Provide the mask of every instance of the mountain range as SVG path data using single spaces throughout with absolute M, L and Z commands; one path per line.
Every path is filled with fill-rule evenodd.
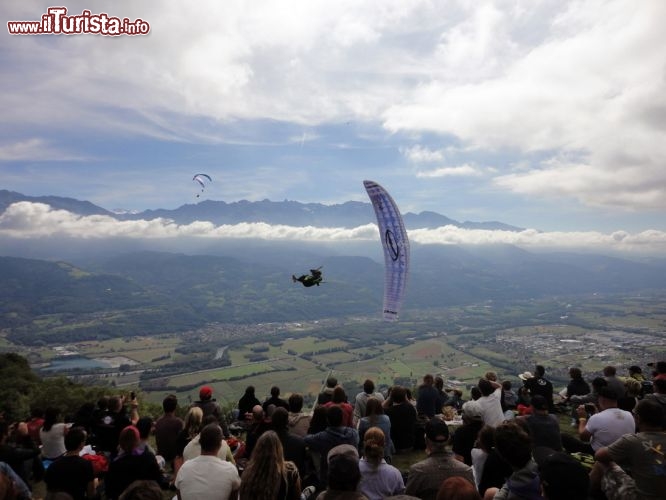
M 376 241 L 342 248 L 313 242 L 251 240 L 215 241 L 195 251 L 179 251 L 172 242 L 117 244 L 110 240 L 62 239 L 54 238 L 36 241 L 6 239 L 0 246 L 0 325 L 14 342 L 28 343 L 70 341 L 189 330 L 210 323 L 251 323 L 302 320 L 360 315 L 379 318 L 384 284 L 384 265 L 380 246 Z M 637 261 L 602 255 L 556 252 L 531 252 L 509 245 L 458 246 L 412 244 L 410 275 L 404 307 L 404 313 L 491 301 L 495 304 L 553 296 L 570 297 L 585 294 L 663 293 L 666 288 L 666 259 Z M 215 224 L 260 221 L 276 224 L 353 227 L 375 221 L 370 204 L 352 202 L 331 206 L 290 202 L 243 202 L 230 203 L 207 201 L 170 210 L 155 210 L 134 214 L 117 214 L 85 201 L 56 197 L 31 197 L 0 190 L 0 213 L 17 201 L 40 202 L 81 215 L 104 215 L 121 219 L 163 217 L 186 223 L 195 220 L 213 220 Z M 442 215 L 423 211 L 419 214 L 405 214 L 406 224 L 413 228 L 456 223 Z M 320 287 L 304 288 L 290 278 L 322 265 L 325 281 Z M 520 229 L 500 223 L 477 223 L 487 228 Z
M 88 202 L 65 197 L 51 196 L 32 197 L 6 190 L 0 190 L 0 214 L 12 203 L 23 201 L 48 204 L 55 209 L 62 209 L 82 216 L 95 215 L 105 215 L 121 220 L 150 220 L 158 218 L 165 218 L 180 224 L 187 224 L 196 221 L 209 221 L 215 224 L 236 224 L 244 222 L 264 222 L 268 224 L 279 224 L 295 226 L 336 227 L 351 228 L 375 222 L 375 217 L 370 203 L 348 201 L 341 204 L 327 205 L 316 203 L 302 203 L 295 201 L 286 201 L 276 202 L 268 200 L 253 202 L 244 200 L 228 203 L 221 201 L 206 200 L 196 204 L 186 204 L 174 209 L 160 209 L 132 212 L 125 210 L 108 210 Z M 417 214 L 409 212 L 402 215 L 407 229 L 433 228 L 449 225 L 470 229 L 478 229 L 518 231 L 522 229 L 496 221 L 476 222 L 468 221 L 460 222 L 434 212 L 426 211 Z

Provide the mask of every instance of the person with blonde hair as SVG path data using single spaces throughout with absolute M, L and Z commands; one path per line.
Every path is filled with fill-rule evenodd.
M 371 427 L 364 433 L 363 448 L 363 456 L 359 462 L 361 477 L 359 489 L 369 500 L 380 500 L 389 496 L 403 494 L 405 490 L 403 478 L 399 470 L 386 462 L 384 458 L 385 448 L 385 434 L 379 427 Z
M 299 500 L 301 495 L 301 485 L 300 476 L 296 465 L 292 462 L 284 460 L 283 448 L 277 433 L 270 430 L 265 432 L 259 437 L 252 454 L 243 472 L 239 495 L 239 500 Z
M 203 416 L 203 411 L 200 407 L 194 406 L 189 408 L 184 420 L 184 425 L 182 430 L 178 436 L 176 443 L 176 454 L 173 465 L 175 477 L 179 469 L 182 465 L 184 461 L 184 451 L 187 444 L 195 438 L 200 432 L 202 428 Z

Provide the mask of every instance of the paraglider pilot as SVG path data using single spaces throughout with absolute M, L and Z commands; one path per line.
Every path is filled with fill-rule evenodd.
M 315 285 L 319 286 L 322 281 L 322 273 L 319 268 L 310 270 L 311 275 L 302 275 L 297 278 L 295 275 L 292 275 L 293 282 L 300 282 L 306 287 L 310 287 Z

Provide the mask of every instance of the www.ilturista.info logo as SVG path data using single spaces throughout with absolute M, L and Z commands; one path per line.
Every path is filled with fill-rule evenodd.
M 42 15 L 40 21 L 7 21 L 9 35 L 35 35 L 64 34 L 68 35 L 79 34 L 95 34 L 109 36 L 132 35 L 147 35 L 150 31 L 149 23 L 139 18 L 133 21 L 128 18 L 118 18 L 105 13 L 93 14 L 89 10 L 85 10 L 79 15 L 67 15 L 67 7 L 49 7 L 46 13 Z

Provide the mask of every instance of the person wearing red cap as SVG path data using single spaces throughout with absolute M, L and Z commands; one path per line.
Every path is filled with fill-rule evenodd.
M 214 392 L 210 386 L 201 386 L 199 393 L 199 401 L 195 401 L 192 405 L 192 407 L 198 407 L 202 409 L 204 418 L 209 415 L 214 415 L 223 431 L 224 438 L 229 438 L 230 436 L 225 416 L 219 404 L 212 396 Z

